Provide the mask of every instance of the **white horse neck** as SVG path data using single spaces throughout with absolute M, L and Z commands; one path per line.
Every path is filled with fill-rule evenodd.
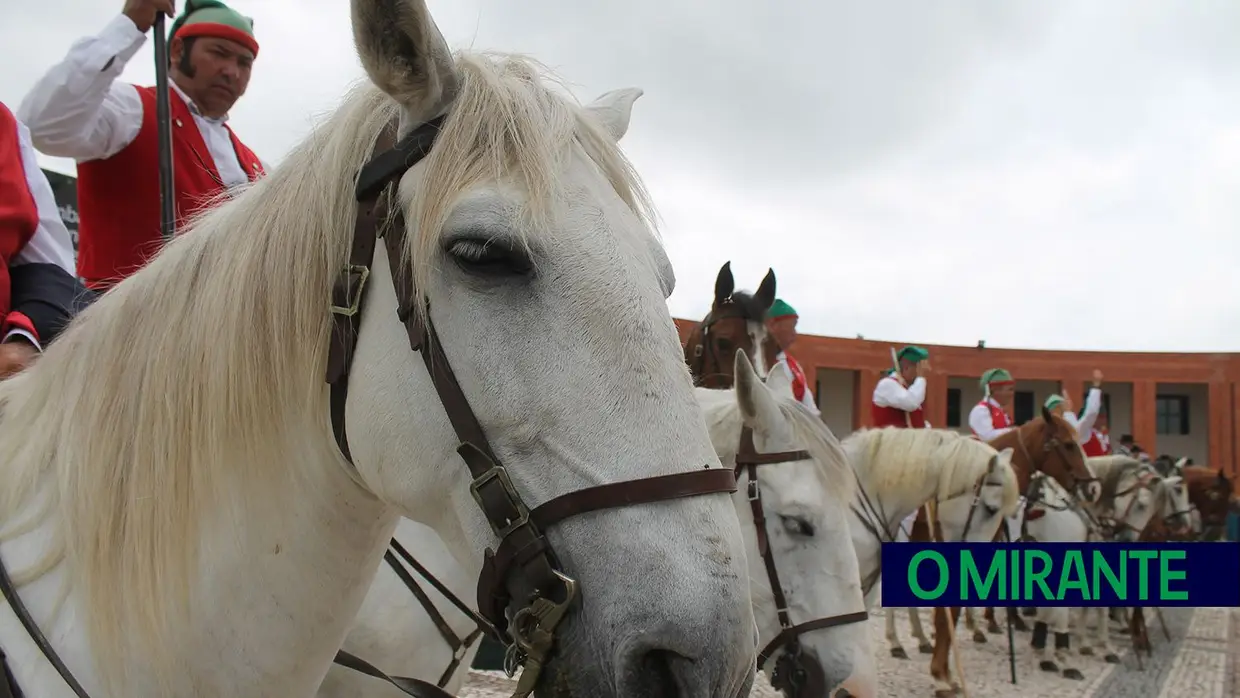
M 857 431 L 845 438 L 842 444 L 861 483 L 855 497 L 855 507 L 868 512 L 871 504 L 884 516 L 888 530 L 932 499 L 946 501 L 971 492 L 997 452 L 986 444 L 951 431 L 931 429 L 882 428 Z

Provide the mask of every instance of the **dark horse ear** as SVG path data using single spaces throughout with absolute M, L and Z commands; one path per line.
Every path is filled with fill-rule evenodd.
M 723 304 L 732 294 L 735 288 L 734 278 L 730 266 L 730 261 L 724 263 L 718 273 L 715 285 L 714 298 L 714 303 L 716 307 Z
M 773 270 L 768 268 L 768 272 L 764 277 L 757 290 L 754 296 L 754 300 L 764 313 L 771 308 L 776 298 L 776 279 Z
M 1047 425 L 1048 429 L 1054 430 L 1055 422 L 1052 413 L 1043 404 L 1042 409 L 1042 417 Z

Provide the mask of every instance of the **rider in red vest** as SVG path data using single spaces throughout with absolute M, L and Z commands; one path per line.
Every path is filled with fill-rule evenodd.
M 1108 437 L 1096 428 L 1100 418 L 1105 426 L 1105 415 L 1102 411 L 1102 372 L 1096 369 L 1093 373 L 1093 383 L 1087 394 L 1084 406 L 1079 414 L 1073 412 L 1073 406 L 1066 396 L 1055 394 L 1048 397 L 1044 404 L 1047 410 L 1062 417 L 1076 428 L 1078 442 L 1089 457 L 1109 455 L 1111 451 Z
M 49 182 L 38 164 L 28 131 L 4 104 L 0 102 L 0 378 L 5 378 L 28 365 L 69 321 L 73 300 L 79 289 L 72 272 L 73 252 L 70 235 L 61 218 Z
M 773 369 L 780 367 L 788 373 L 792 380 L 792 385 L 795 398 L 816 415 L 820 413 L 808 385 L 808 380 L 801 366 L 788 352 L 797 339 L 797 329 L 798 315 L 790 305 L 781 299 L 776 299 L 767 314 L 767 329 L 781 349 L 776 356 L 776 365 Z
M 75 41 L 66 58 L 47 72 L 30 90 L 17 113 L 30 129 L 35 147 L 49 155 L 72 158 L 78 162 L 79 246 L 77 272 L 89 288 L 100 293 L 139 269 L 161 246 L 156 88 L 135 86 L 118 80 L 127 63 L 143 45 L 158 11 L 174 14 L 173 0 L 126 0 L 124 9 L 100 34 Z M 258 49 L 251 21 L 217 0 L 186 0 L 183 14 L 172 23 L 169 35 L 169 84 L 177 227 L 220 194 L 257 178 L 265 172 L 261 161 L 227 126 L 228 112 L 245 92 Z
M 1007 369 L 995 368 L 986 371 L 982 376 L 980 382 L 983 392 L 983 399 L 970 412 L 968 422 L 974 436 L 986 443 L 1015 428 L 1015 423 L 1011 415 L 1015 391 L 1015 381 Z
M 915 346 L 906 346 L 896 353 L 896 367 L 890 370 L 875 386 L 872 401 L 873 427 L 927 428 L 929 424 L 925 420 L 923 407 L 927 388 L 925 376 L 929 369 L 927 349 Z

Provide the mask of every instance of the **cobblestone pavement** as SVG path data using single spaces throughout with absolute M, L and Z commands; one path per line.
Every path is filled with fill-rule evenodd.
M 987 644 L 975 644 L 967 634 L 958 634 L 967 688 L 972 698 L 1211 698 L 1240 697 L 1240 609 L 1165 609 L 1162 614 L 1172 641 L 1168 642 L 1152 609 L 1146 610 L 1154 656 L 1141 656 L 1143 669 L 1139 670 L 1127 635 L 1112 633 L 1112 643 L 1122 659 L 1119 665 L 1106 664 L 1098 657 L 1079 656 L 1076 666 L 1085 676 L 1084 680 L 1072 680 L 1040 670 L 1029 646 L 1029 633 L 1015 632 L 1017 685 L 1011 683 L 1006 635 L 991 635 Z M 909 631 L 906 612 L 901 610 L 897 625 L 904 648 L 912 654 L 908 661 L 890 658 L 885 635 L 884 609 L 876 609 L 870 624 L 880 679 L 879 698 L 932 698 L 934 687 L 929 675 L 929 656 L 919 654 Z M 472 672 L 459 698 L 509 698 L 515 683 L 498 672 Z M 760 676 L 751 698 L 775 698 L 780 695 Z M 929 632 L 932 626 L 929 610 L 922 610 L 923 624 Z

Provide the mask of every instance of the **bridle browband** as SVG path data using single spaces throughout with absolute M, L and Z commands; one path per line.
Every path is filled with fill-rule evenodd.
M 500 542 L 494 550 L 487 548 L 478 584 L 478 611 L 492 625 L 496 638 L 508 646 L 505 664 L 510 677 L 520 665 L 523 669 L 515 695 L 523 698 L 531 693 L 554 645 L 556 628 L 578 594 L 577 582 L 563 573 L 543 531 L 568 518 L 595 511 L 694 496 L 736 492 L 736 483 L 732 470 L 712 468 L 595 486 L 561 495 L 531 510 L 524 504 L 499 458 L 495 455 L 454 374 L 430 318 L 430 305 L 419 309 L 411 275 L 399 262 L 406 254 L 406 228 L 403 210 L 395 200 L 395 185 L 404 174 L 429 154 L 445 118 L 441 116 L 419 127 L 396 142 L 396 122 L 387 124 L 375 145 L 376 156 L 359 171 L 356 194 L 359 205 L 349 259 L 333 287 L 331 311 L 334 319 L 326 377 L 330 387 L 333 431 L 342 454 L 350 459 L 345 423 L 348 377 L 377 238 L 384 238 L 398 308 L 397 317 L 405 326 L 411 349 L 421 355 L 440 400 L 460 443 L 457 450 L 472 476 L 470 491 Z M 504 611 L 515 601 L 518 608 L 510 622 Z
M 742 305 L 729 296 L 711 310 L 698 326 L 697 330 L 700 334 L 700 339 L 693 347 L 692 356 L 687 358 L 695 387 L 716 388 L 729 388 L 733 378 L 732 374 L 728 373 L 716 350 L 711 332 L 715 325 L 722 321 L 738 321 L 747 323 L 751 321 Z M 754 348 L 755 353 L 765 351 L 761 345 Z M 707 373 L 708 367 L 713 367 L 713 371 Z
M 735 462 L 735 474 L 739 477 L 744 472 L 747 476 L 747 495 L 756 531 L 758 551 L 766 570 L 781 630 L 759 653 L 757 661 L 759 671 L 779 648 L 784 650 L 772 674 L 772 685 L 791 698 L 801 695 L 826 695 L 825 680 L 816 664 L 804 662 L 799 641 L 800 635 L 817 630 L 866 621 L 869 617 L 868 611 L 859 611 L 795 624 L 791 621 L 787 601 L 782 588 L 773 554 L 770 547 L 757 472 L 758 466 L 812 459 L 811 453 L 804 450 L 763 453 L 758 453 L 754 445 L 752 428 L 745 426 L 742 430 Z
M 505 664 L 510 676 L 523 667 L 514 698 L 529 697 L 554 646 L 556 628 L 578 595 L 577 582 L 563 572 L 543 532 L 551 526 L 573 516 L 609 509 L 703 495 L 736 493 L 735 473 L 725 468 L 711 468 L 595 486 L 561 495 L 531 510 L 523 503 L 503 465 L 492 449 L 449 364 L 430 318 L 429 302 L 419 313 L 412 277 L 399 262 L 406 253 L 406 228 L 403 210 L 394 197 L 399 179 L 429 154 L 447 115 L 425 122 L 402 139 L 396 139 L 397 124 L 394 119 L 378 135 L 371 160 L 357 173 L 355 196 L 358 204 L 348 262 L 332 285 L 330 312 L 333 318 L 325 376 L 329 389 L 329 410 L 335 440 L 345 460 L 352 464 L 345 425 L 349 372 L 356 345 L 377 240 L 384 237 L 398 306 L 397 317 L 405 326 L 412 351 L 421 354 L 442 405 L 460 442 L 457 451 L 473 477 L 470 491 L 500 542 L 494 550 L 487 548 L 478 584 L 478 608 L 497 640 L 507 645 Z M 5 567 L 0 561 L 0 590 L 23 626 L 77 698 L 90 698 L 30 616 Z M 390 676 L 361 659 L 340 650 L 335 662 L 385 681 L 413 698 L 453 698 L 438 686 L 418 679 Z M 6 676 L 0 683 L 0 698 L 23 698 L 0 650 Z M 504 611 L 514 600 L 519 605 L 510 622 Z

